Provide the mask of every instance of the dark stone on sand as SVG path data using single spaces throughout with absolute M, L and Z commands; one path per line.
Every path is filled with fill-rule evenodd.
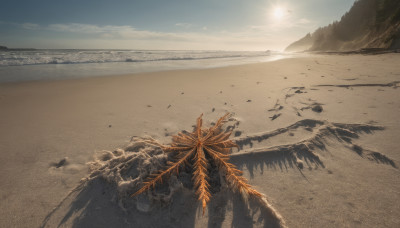
M 281 114 L 279 113 L 280 114 L 276 114 L 271 117 L 268 118 L 271 118 L 271 122 L 272 121 L 279 117 Z
M 57 168 L 59 168 L 66 165 L 67 163 L 68 158 L 66 157 L 62 159 L 57 163 L 53 163 L 52 167 L 53 166 Z
M 234 135 L 235 137 L 239 137 L 242 133 L 241 131 L 235 131 Z
M 312 107 L 312 111 L 320 113 L 324 110 L 323 109 L 321 105 L 315 105 Z

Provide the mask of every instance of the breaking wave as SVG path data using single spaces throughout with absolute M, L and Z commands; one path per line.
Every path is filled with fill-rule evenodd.
M 259 57 L 270 56 L 272 52 L 266 51 L 250 52 L 228 51 L 146 51 L 124 50 L 85 50 L 75 49 L 71 50 L 53 49 L 39 49 L 25 50 L 12 49 L 0 52 L 0 66 L 15 66 L 32 65 L 55 64 L 70 64 L 93 63 L 129 62 L 170 61 L 193 60 L 215 59 L 232 58 L 240 58 Z

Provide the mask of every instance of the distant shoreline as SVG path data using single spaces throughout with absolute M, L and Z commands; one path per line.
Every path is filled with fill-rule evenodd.
M 294 52 L 295 53 L 299 53 L 316 54 L 320 54 L 339 55 L 360 54 L 369 55 L 385 54 L 396 53 L 400 53 L 400 49 L 396 49 L 380 48 L 362 48 L 362 49 L 350 51 L 310 51 Z
M 9 48 L 5 46 L 0 46 L 0 51 L 13 51 L 18 50 L 18 51 L 33 50 L 39 50 L 35 48 Z

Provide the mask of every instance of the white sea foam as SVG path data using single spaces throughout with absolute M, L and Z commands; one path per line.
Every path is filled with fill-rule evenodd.
M 290 55 L 282 53 L 267 51 L 250 52 L 228 51 L 164 51 L 148 50 L 144 51 L 132 50 L 74 50 L 70 49 L 66 50 L 46 50 L 48 49 L 26 50 L 10 49 L 6 51 L 0 51 L 0 82 L 23 81 L 32 80 L 78 78 L 84 77 L 118 75 L 156 71 L 184 69 L 198 69 L 219 67 L 251 63 L 271 61 L 288 57 Z
M 0 66 L 15 66 L 28 65 L 51 64 L 67 64 L 90 63 L 126 62 L 137 62 L 162 61 L 195 60 L 208 59 L 231 58 L 257 57 L 270 56 L 270 52 L 243 52 L 221 51 L 146 51 L 124 50 L 12 50 L 0 52 Z

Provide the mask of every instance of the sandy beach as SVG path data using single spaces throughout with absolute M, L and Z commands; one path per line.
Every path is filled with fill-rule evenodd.
M 241 170 L 254 188 L 265 195 L 273 206 L 282 216 L 288 227 L 400 227 L 400 221 L 400 87 L 400 54 L 384 54 L 380 55 L 312 55 L 300 58 L 292 58 L 269 62 L 200 70 L 182 70 L 65 80 L 6 83 L 0 85 L 0 227 L 269 227 L 270 221 L 255 204 L 246 205 L 239 195 L 222 188 L 214 194 L 203 217 L 193 189 L 178 183 L 183 179 L 174 179 L 178 184 L 169 200 L 149 200 L 145 194 L 139 198 L 130 198 L 123 195 L 112 181 L 99 178 L 73 192 L 81 180 L 89 176 L 88 163 L 94 161 L 99 154 L 121 148 L 127 152 L 132 138 L 151 137 L 164 144 L 170 143 L 172 136 L 183 130 L 192 131 L 197 117 L 203 112 L 204 125 L 209 126 L 227 112 L 232 113 L 232 120 L 228 123 L 236 126 L 231 137 L 241 148 L 233 150 L 231 161 Z M 138 148 L 130 153 L 145 153 Z

